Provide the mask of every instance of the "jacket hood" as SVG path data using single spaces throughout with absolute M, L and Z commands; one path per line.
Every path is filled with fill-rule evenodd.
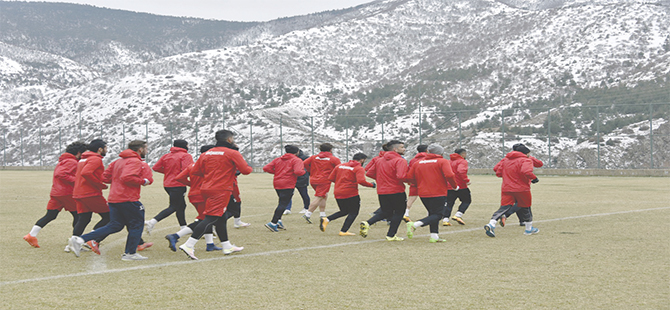
M 426 153 L 426 155 L 421 159 L 428 159 L 443 158 L 443 156 L 438 154 L 436 154 Z
M 416 159 L 420 159 L 418 160 L 425 158 L 428 153 L 424 152 L 419 152 L 419 154 L 418 152 L 414 158 Z
M 119 157 L 126 158 L 137 157 L 135 158 L 141 159 L 140 155 L 136 152 L 130 149 L 126 149 L 119 154 Z
M 523 152 L 515 151 L 511 151 L 513 152 L 509 152 L 505 157 L 509 159 L 515 159 L 523 157 L 527 157 L 527 155 L 522 153 Z
M 218 142 L 214 145 L 217 147 L 224 147 L 235 150 L 239 150 L 240 149 L 236 146 L 226 141 L 222 141 L 220 142 L 216 141 Z
M 353 160 L 351 160 L 345 164 L 350 167 L 362 166 L 360 162 Z
M 170 150 L 171 153 L 183 152 L 187 152 L 187 150 L 181 147 L 171 147 Z
M 378 156 L 383 157 L 383 155 L 388 151 L 380 151 Z
M 69 159 L 77 160 L 76 156 L 70 153 L 66 153 L 68 152 L 61 154 L 61 155 L 58 160 L 60 162 Z
M 92 157 L 97 157 L 102 158 L 102 156 L 96 152 L 88 151 L 87 151 L 82 154 L 81 159 L 86 159 Z
M 297 158 L 298 157 L 294 154 L 288 153 L 286 153 L 280 157 L 281 159 L 287 161 L 285 160 L 289 160 L 293 158 Z
M 450 154 L 450 160 L 455 161 L 455 160 L 464 159 L 461 155 L 457 153 L 452 153 L 454 154 Z
M 391 160 L 397 158 L 402 158 L 402 156 L 398 153 L 394 151 L 388 151 L 383 154 L 383 158 L 386 160 Z
M 317 156 L 321 158 L 330 157 L 334 157 L 332 153 L 331 152 L 327 152 L 323 151 L 317 154 Z

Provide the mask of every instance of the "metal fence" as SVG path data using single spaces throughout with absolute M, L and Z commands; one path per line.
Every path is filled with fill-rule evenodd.
M 420 107 L 416 113 L 372 113 L 365 115 L 338 114 L 313 116 L 295 116 L 291 110 L 279 108 L 246 114 L 244 118 L 227 119 L 223 114 L 207 118 L 201 117 L 197 119 L 177 113 L 165 118 L 127 123 L 99 122 L 82 120 L 81 114 L 74 116 L 72 123 L 57 127 L 23 127 L 12 130 L 7 127 L 2 129 L 2 166 L 54 166 L 67 144 L 77 140 L 84 141 L 101 138 L 109 142 L 110 154 L 105 160 L 109 162 L 133 139 L 149 140 L 150 152 L 146 161 L 152 163 L 169 150 L 173 139 L 186 139 L 191 145 L 189 152 L 196 157 L 200 146 L 213 143 L 214 132 L 224 127 L 237 133 L 236 139 L 242 153 L 253 166 L 261 166 L 282 153 L 284 144 L 295 144 L 309 154 L 318 153 L 318 144 L 328 142 L 335 145 L 334 154 L 342 159 L 349 159 L 358 151 L 374 156 L 389 139 L 396 139 L 406 142 L 408 158 L 414 155 L 416 146 L 422 144 L 438 143 L 450 152 L 456 148 L 467 148 L 471 168 L 490 168 L 507 153 L 515 143 L 524 143 L 530 147 L 534 156 L 544 161 L 547 168 L 651 169 L 670 168 L 670 103 L 655 103 L 654 104 L 579 106 L 556 108 L 515 108 L 481 111 L 470 110 L 440 111 L 430 106 Z

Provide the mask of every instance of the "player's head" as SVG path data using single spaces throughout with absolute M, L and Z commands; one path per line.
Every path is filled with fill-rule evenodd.
M 387 147 L 389 151 L 394 151 L 401 155 L 404 155 L 405 151 L 405 149 L 404 142 L 402 142 L 398 140 L 392 140 L 387 143 Z
M 444 152 L 444 150 L 442 146 L 436 144 L 432 144 L 428 146 L 427 151 L 427 152 L 431 154 L 442 155 Z
M 428 145 L 426 145 L 420 144 L 422 145 L 418 145 L 416 149 L 418 153 L 426 152 L 427 150 Z
M 286 145 L 284 148 L 286 153 L 295 154 L 296 156 L 299 152 L 299 148 L 297 146 L 291 145 Z
M 138 140 L 132 140 L 128 145 L 128 149 L 129 149 L 138 153 L 139 154 L 141 158 L 146 158 L 145 157 L 147 153 L 147 143 L 146 141 Z
M 384 144 L 382 144 L 382 150 L 385 151 L 389 151 L 389 149 L 386 143 Z
M 107 153 L 107 143 L 104 141 L 100 139 L 96 139 L 91 141 L 88 145 L 88 150 L 92 152 L 96 152 L 97 153 L 104 157 Z
M 67 146 L 65 152 L 74 155 L 79 159 L 81 156 L 81 154 L 87 150 L 88 145 L 83 142 L 79 141 L 75 142 L 74 142 Z
M 215 138 L 218 144 L 226 142 L 232 144 L 234 143 L 234 135 L 235 135 L 232 131 L 228 130 L 220 130 L 215 133 Z
M 200 153 L 204 153 L 211 149 L 215 147 L 214 145 L 202 145 L 200 149 Z
M 366 154 L 362 153 L 355 153 L 352 159 L 361 163 L 362 164 L 364 164 L 367 159 L 368 158 Z
M 331 151 L 333 147 L 330 143 L 324 143 L 319 146 L 320 151 L 325 152 L 331 152 Z
M 186 140 L 178 139 L 173 141 L 173 146 L 176 147 L 182 148 L 186 150 L 188 150 L 188 143 Z
M 466 158 L 467 155 L 467 151 L 465 149 L 461 148 L 457 148 L 454 152 L 454 153 L 459 155 L 464 158 Z
M 530 149 L 523 144 L 520 143 L 518 144 L 513 145 L 513 151 L 517 151 L 522 153 L 526 155 L 527 155 L 531 152 Z

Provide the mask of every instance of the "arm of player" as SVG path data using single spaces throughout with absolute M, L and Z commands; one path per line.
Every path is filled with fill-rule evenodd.
M 74 184 L 76 179 L 76 178 L 77 161 L 67 161 L 63 163 L 55 177 L 64 181 L 70 184 Z
M 102 180 L 98 178 L 95 174 L 97 167 L 103 167 L 104 169 L 104 165 L 101 158 L 95 157 L 91 157 L 87 162 L 82 169 L 81 175 L 85 179 L 90 183 L 96 186 L 101 189 L 106 189 L 107 185 L 104 184 Z
M 253 170 L 253 168 L 249 166 L 240 153 L 236 152 L 233 157 L 233 161 L 235 164 L 237 170 L 241 173 L 245 175 L 246 175 L 250 174 Z
M 303 162 L 303 161 L 296 157 L 293 161 L 293 173 L 297 176 L 301 176 L 305 174 L 305 168 Z
M 442 172 L 446 180 L 451 186 L 453 188 L 458 191 L 458 186 L 455 180 L 453 171 L 451 167 L 451 164 L 449 160 L 445 160 L 442 162 L 441 169 L 442 167 Z
M 123 172 L 119 179 L 122 182 L 128 185 L 138 187 L 146 184 L 144 176 L 142 172 L 142 164 L 140 160 L 128 160 L 123 168 Z
M 271 174 L 275 174 L 275 167 L 276 159 L 275 159 L 263 167 L 263 171 Z
M 165 173 L 164 160 L 165 155 L 161 157 L 160 157 L 158 161 L 152 166 L 153 171 L 164 174 Z
M 191 165 L 179 173 L 175 178 L 176 181 L 181 183 L 187 186 L 191 186 L 189 177 L 191 172 L 192 165 Z
M 357 181 L 357 183 L 363 186 L 367 187 L 371 187 L 371 188 L 375 187 L 375 185 L 367 181 L 365 176 L 365 172 L 363 168 L 361 167 L 355 167 L 358 169 L 355 169 L 355 174 Z

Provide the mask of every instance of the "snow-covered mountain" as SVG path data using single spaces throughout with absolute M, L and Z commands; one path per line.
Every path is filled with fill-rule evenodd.
M 507 150 L 516 142 L 526 142 L 536 150 L 535 155 L 557 167 L 597 167 L 596 149 L 601 149 L 602 168 L 648 167 L 650 146 L 644 132 L 654 129 L 654 167 L 670 167 L 669 106 L 661 104 L 670 102 L 670 4 L 666 1 L 586 1 L 386 0 L 311 18 L 290 30 L 270 32 L 278 23 L 255 25 L 237 34 L 252 41 L 220 43 L 218 47 L 144 61 L 138 56 L 116 70 L 90 69 L 61 57 L 29 52 L 7 43 L 0 45 L 0 71 L 2 75 L 2 122 L 14 151 L 8 154 L 13 165 L 21 155 L 15 150 L 20 136 L 35 142 L 39 130 L 46 141 L 77 139 L 81 128 L 83 139 L 101 135 L 119 147 L 124 139 L 148 137 L 155 155 L 165 152 L 172 138 L 183 137 L 202 145 L 211 142 L 212 133 L 224 125 L 237 131 L 243 153 L 258 165 L 279 154 L 278 144 L 295 143 L 310 151 L 313 123 L 316 143 L 334 140 L 339 146 L 337 154 L 345 158 L 344 149 L 376 153 L 382 139 L 401 138 L 413 146 L 420 142 L 439 142 L 449 149 L 461 145 L 469 149 L 472 166 L 488 167 L 502 156 L 500 142 L 504 131 Z M 35 67 L 33 58 L 62 69 L 63 74 L 34 84 L 27 69 Z M 23 150 L 24 161 L 35 165 L 40 158 L 34 142 Z M 40 155 L 52 162 L 59 150 L 53 147 Z M 142 54 L 140 45 L 134 55 Z

